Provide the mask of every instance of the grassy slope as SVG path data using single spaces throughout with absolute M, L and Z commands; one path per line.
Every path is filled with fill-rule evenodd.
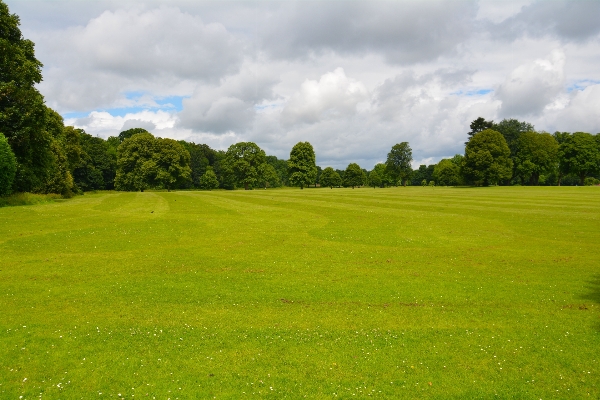
M 599 397 L 600 293 L 600 191 L 595 187 L 454 189 L 409 187 L 386 189 L 327 189 L 215 192 L 135 193 L 100 193 L 53 204 L 0 209 L 0 397 L 49 398 L 129 397 L 170 398 L 266 396 L 281 397 L 408 397 L 487 398 L 495 396 L 522 398 Z

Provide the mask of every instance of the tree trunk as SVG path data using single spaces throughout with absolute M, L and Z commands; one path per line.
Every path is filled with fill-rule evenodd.
M 581 174 L 580 175 L 580 186 L 584 186 L 585 175 L 587 174 L 583 173 Z
M 249 190 L 248 188 L 248 184 L 246 181 L 245 183 L 245 190 Z

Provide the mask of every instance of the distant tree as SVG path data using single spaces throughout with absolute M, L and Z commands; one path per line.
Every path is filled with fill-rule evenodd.
M 521 134 L 525 132 L 531 132 L 535 131 L 534 126 L 528 122 L 520 121 L 516 119 L 503 119 L 500 123 L 495 123 L 491 129 L 501 133 L 505 140 L 510 150 L 511 154 L 511 158 L 515 156 L 517 152 L 518 148 L 518 141 Z
M 274 187 L 279 186 L 279 176 L 275 169 L 272 165 L 267 163 L 262 163 L 257 169 L 257 179 L 259 184 L 266 190 L 267 186 Z
M 45 113 L 45 129 L 50 135 L 51 140 L 50 145 L 52 156 L 51 162 L 48 165 L 48 173 L 43 192 L 60 194 L 66 197 L 71 197 L 75 188 L 72 172 L 79 163 L 81 154 L 81 147 L 79 143 L 79 133 L 69 128 L 65 128 L 63 118 L 56 112 L 50 108 L 46 108 Z M 68 137 L 65 133 L 69 133 Z
M 123 141 L 118 149 L 117 168 L 115 180 L 115 189 L 123 191 L 143 191 L 151 186 L 156 175 L 156 163 L 153 156 L 155 151 L 155 137 L 147 132 L 146 134 L 139 134 Z
M 373 188 L 380 187 L 382 186 L 382 179 L 378 172 L 374 169 L 369 173 L 368 177 L 369 183 Z
M 257 182 L 258 167 L 266 162 L 266 156 L 264 151 L 253 142 L 240 142 L 230 146 L 226 153 L 224 164 L 224 168 L 229 175 L 233 174 L 234 180 L 236 184 L 240 184 L 244 186 L 246 190 L 251 189 Z
M 208 166 L 205 172 L 202 176 L 199 181 L 199 187 L 206 190 L 210 190 L 215 189 L 219 187 L 219 182 L 215 173 L 212 167 Z
M 152 160 L 155 166 L 155 174 L 152 178 L 151 183 L 155 187 L 160 187 L 165 188 L 169 191 L 174 188 L 178 188 L 185 185 L 191 180 L 191 170 L 189 166 L 190 160 L 189 152 L 179 143 L 173 139 L 165 138 L 156 138 L 154 142 L 154 151 L 152 155 Z
M 376 171 L 379 176 L 380 176 L 382 181 L 381 184 L 382 187 L 391 185 L 395 183 L 391 177 L 389 175 L 386 169 L 386 165 L 383 163 L 379 163 L 374 166 L 373 171 Z
M 526 182 L 532 185 L 538 185 L 539 181 L 540 175 L 551 172 L 557 167 L 558 159 L 558 144 L 553 136 L 547 133 L 525 132 L 520 135 L 517 145 L 517 152 L 514 159 L 516 175 L 521 179 L 522 185 Z
M 439 186 L 454 186 L 460 184 L 460 168 L 450 159 L 442 159 L 434 166 L 433 177 Z
M 472 131 L 468 132 L 469 138 L 475 135 L 475 134 L 484 130 L 493 128 L 494 124 L 493 120 L 487 121 L 482 117 L 478 117 L 478 118 L 471 122 L 470 127 L 471 130 Z
M 287 161 L 285 160 L 279 159 L 275 156 L 266 156 L 266 163 L 273 166 L 279 178 L 279 183 L 282 185 L 288 185 L 288 174 Z
M 325 187 L 329 186 L 330 188 L 342 186 L 342 179 L 338 173 L 331 167 L 326 167 L 322 172 L 320 182 L 321 187 Z
M 79 164 L 75 169 L 73 173 L 73 177 L 76 185 L 84 191 L 105 189 L 109 190 L 114 188 L 114 182 L 116 171 L 116 152 L 109 146 L 108 142 L 98 137 L 94 137 L 86 133 L 82 130 L 78 129 L 82 151 Z
M 120 132 L 117 138 L 119 141 L 119 143 L 121 143 L 125 140 L 132 137 L 132 136 L 136 134 L 147 133 L 151 133 L 146 130 L 147 129 L 139 128 L 133 128 Z
M 7 140 L 4 135 L 0 132 L 0 196 L 11 194 L 16 171 L 16 158 Z
M 408 143 L 409 142 L 402 142 L 393 146 L 389 154 L 388 152 L 386 163 L 387 171 L 392 178 L 396 181 L 401 181 L 406 187 L 407 180 L 410 176 L 412 172 L 411 161 L 412 163 L 412 151 Z
M 479 186 L 481 185 L 485 186 L 497 184 L 512 177 L 512 169 L 513 165 L 510 156 L 510 151 L 503 136 L 500 133 L 490 129 L 488 129 L 474 135 L 467 144 L 465 151 L 465 156 L 463 161 L 462 172 L 467 179 Z
M 598 142 L 594 136 L 588 133 L 580 132 L 576 132 L 564 139 L 564 140 L 559 146 L 558 154 L 560 171 L 564 174 L 575 174 L 579 179 L 579 184 L 584 186 L 584 181 L 586 176 L 600 170 L 600 150 Z
M 306 186 L 316 182 L 317 172 L 315 151 L 309 142 L 299 142 L 292 148 L 288 162 L 288 169 L 289 181 L 292 186 L 298 186 L 302 189 Z
M 344 186 L 350 186 L 353 190 L 357 186 L 363 186 L 366 179 L 366 177 L 364 172 L 357 163 L 352 163 L 348 165 L 345 171 L 344 178 Z

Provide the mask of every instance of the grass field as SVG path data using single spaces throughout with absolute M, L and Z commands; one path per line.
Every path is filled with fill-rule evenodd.
M 427 188 L 412 187 L 385 189 L 299 189 L 197 192 L 96 193 L 48 204 L 0 208 L 0 399 L 63 398 L 303 398 L 600 398 L 600 187 Z

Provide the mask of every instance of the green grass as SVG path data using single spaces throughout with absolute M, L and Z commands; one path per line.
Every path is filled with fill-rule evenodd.
M 43 194 L 21 193 L 17 193 L 4 197 L 0 197 L 0 207 L 14 206 L 33 205 L 39 204 L 50 203 L 56 201 L 60 201 L 63 197 L 57 194 Z
M 0 208 L 0 398 L 118 398 L 302 398 L 599 398 L 600 298 L 600 187 L 431 188 L 409 187 L 385 189 L 299 189 L 199 192 L 97 193 L 49 204 Z

